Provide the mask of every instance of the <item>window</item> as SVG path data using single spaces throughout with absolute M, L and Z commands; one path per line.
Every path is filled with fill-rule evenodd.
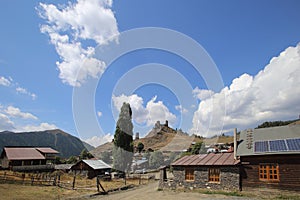
M 220 169 L 218 168 L 209 168 L 209 182 L 214 182 L 219 183 L 220 181 Z
M 265 181 L 279 181 L 279 168 L 278 164 L 260 164 L 259 169 L 259 179 Z
M 194 181 L 194 177 L 195 179 L 194 174 L 194 169 L 192 168 L 186 168 L 185 171 L 185 180 L 188 181 Z

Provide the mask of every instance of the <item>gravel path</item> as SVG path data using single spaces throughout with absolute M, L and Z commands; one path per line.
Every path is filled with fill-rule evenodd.
M 195 192 L 183 192 L 164 190 L 166 191 L 159 191 L 157 190 L 158 184 L 158 182 L 152 182 L 154 183 L 149 183 L 149 184 L 125 191 L 111 193 L 108 195 L 102 195 L 91 197 L 87 197 L 82 199 L 103 200 L 120 200 L 118 199 L 127 200 L 158 200 L 156 199 L 163 200 L 178 200 L 185 199 L 194 200 L 205 199 L 210 200 L 214 199 L 218 200 L 231 199 L 249 199 L 251 198 L 240 197 L 230 196 L 215 194 L 203 194 Z M 79 198 L 77 199 L 81 199 L 83 198 Z

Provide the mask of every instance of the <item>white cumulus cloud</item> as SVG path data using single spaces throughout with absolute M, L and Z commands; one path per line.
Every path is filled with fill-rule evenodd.
M 11 106 L 8 106 L 5 110 L 5 111 L 9 116 L 17 118 L 30 119 L 32 119 L 37 120 L 38 118 L 32 114 L 27 112 L 22 112 L 19 108 Z
M 19 108 L 12 106 L 4 106 L 0 104 L 0 131 L 8 130 L 11 131 L 18 132 L 39 131 L 54 129 L 57 129 L 57 125 L 51 124 L 45 122 L 39 123 L 39 119 L 34 115 L 28 112 L 24 112 L 19 109 Z
M 10 120 L 8 116 L 2 113 L 0 113 L 0 131 L 11 130 L 12 130 L 16 127 L 14 127 L 14 122 Z
M 194 96 L 200 100 L 204 100 L 210 98 L 214 93 L 213 91 L 205 89 L 199 89 L 197 86 L 192 92 Z
M 49 130 L 58 129 L 58 128 L 55 124 L 51 124 L 44 122 L 42 123 L 41 123 L 37 125 L 28 125 L 17 128 L 15 131 L 20 132 L 39 131 Z
M 194 114 L 192 132 L 206 136 L 210 136 L 231 130 L 236 127 L 242 129 L 256 126 L 260 123 L 265 121 L 276 120 L 295 119 L 299 115 L 300 105 L 300 91 L 299 87 L 300 83 L 300 43 L 295 47 L 290 47 L 285 50 L 277 57 L 272 58 L 269 64 L 255 76 L 244 74 L 233 80 L 231 85 L 222 89 L 221 92 L 213 94 L 210 98 L 204 98 L 200 103 L 198 109 Z M 223 121 L 224 125 L 223 130 L 218 129 Z M 224 101 L 225 96 L 225 107 L 221 106 Z M 223 115 L 225 109 L 227 115 Z M 210 120 L 213 115 L 213 122 Z
M 128 96 L 127 96 L 123 94 L 119 96 L 113 96 L 112 98 L 114 106 L 119 112 L 123 104 L 123 102 L 128 102 L 130 105 L 132 110 L 133 116 L 132 116 L 134 121 L 139 124 L 144 124 L 144 123 L 148 126 L 152 126 L 158 121 L 163 121 L 167 120 L 171 123 L 169 124 L 174 124 L 176 121 L 176 116 L 172 113 L 169 110 L 164 104 L 162 101 L 156 101 L 157 97 L 156 96 L 146 103 L 146 106 L 144 106 L 144 102 L 143 98 L 135 94 Z
M 95 147 L 97 147 L 102 144 L 109 142 L 111 142 L 114 137 L 112 134 L 109 133 L 105 135 L 101 137 L 102 136 L 94 136 L 85 140 L 84 141 L 89 144 Z
M 95 49 L 92 46 L 84 47 L 83 43 L 86 41 L 92 41 L 96 44 L 103 45 L 107 43 L 114 36 L 119 34 L 115 17 L 113 12 L 111 9 L 112 5 L 112 1 L 106 0 L 78 0 L 77 2 L 71 3 L 65 6 L 56 6 L 52 4 L 48 4 L 40 3 L 38 8 L 39 14 L 47 23 L 41 26 L 41 32 L 49 35 L 51 43 L 55 46 L 56 50 L 62 60 L 56 62 L 58 68 L 60 72 L 59 76 L 63 82 L 73 86 L 80 86 L 89 77 L 95 78 L 101 75 L 104 71 L 106 67 L 105 63 L 92 57 Z
M 5 86 L 10 86 L 11 82 L 10 80 L 2 76 L 0 76 L 0 85 Z

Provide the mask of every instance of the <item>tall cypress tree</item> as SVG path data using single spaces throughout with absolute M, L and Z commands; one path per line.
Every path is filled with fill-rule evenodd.
M 133 154 L 133 132 L 132 115 L 132 111 L 129 103 L 124 102 L 121 108 L 121 109 L 117 123 L 115 132 L 114 137 L 113 161 L 113 165 L 115 169 L 125 172 L 129 170 L 131 166 Z

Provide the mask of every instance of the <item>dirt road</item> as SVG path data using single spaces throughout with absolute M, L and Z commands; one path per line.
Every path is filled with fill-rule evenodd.
M 194 200 L 205 199 L 209 200 L 214 199 L 218 200 L 231 199 L 248 199 L 250 198 L 241 197 L 229 196 L 216 194 L 203 194 L 196 192 L 189 192 L 167 191 L 159 191 L 157 190 L 158 182 L 153 182 L 143 186 L 125 191 L 111 193 L 108 195 L 95 196 L 93 197 L 79 198 L 77 199 L 108 200 L 120 200 L 118 199 L 127 200 L 154 200 L 158 199 L 163 200 L 178 200 L 185 199 Z

